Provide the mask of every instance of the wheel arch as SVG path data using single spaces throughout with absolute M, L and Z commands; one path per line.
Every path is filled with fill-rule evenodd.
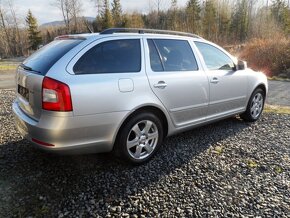
M 258 85 L 253 89 L 247 102 L 246 110 L 245 112 L 240 114 L 240 117 L 244 120 L 249 122 L 253 122 L 257 120 L 258 120 L 262 113 L 264 105 L 265 105 L 265 101 L 267 90 L 266 85 L 261 83 L 261 84 Z M 259 113 L 258 117 L 252 117 L 252 115 L 250 113 L 250 109 L 252 100 L 252 96 L 254 97 L 255 92 L 259 89 L 262 90 L 264 95 L 264 99 L 262 107 L 260 112 Z
M 267 90 L 265 84 L 261 83 L 262 84 L 257 85 L 255 89 L 254 89 L 252 93 L 257 89 L 259 88 L 263 90 L 264 94 L 264 96 L 265 98 L 267 94 Z
M 255 91 L 256 90 L 259 88 L 263 90 L 264 94 L 264 99 L 266 98 L 267 92 L 267 88 L 265 84 L 261 83 L 260 83 L 255 86 L 254 87 L 251 91 L 248 92 L 248 96 L 247 101 L 246 103 L 248 107 L 248 105 L 252 95 Z
M 115 148 L 116 140 L 118 139 L 120 132 L 120 131 L 133 116 L 139 113 L 146 112 L 150 112 L 156 115 L 160 120 L 164 129 L 164 136 L 165 138 L 168 134 L 168 130 L 169 126 L 168 119 L 164 111 L 158 107 L 154 105 L 145 105 L 138 108 L 137 108 L 129 113 L 128 114 L 123 120 L 117 131 L 117 132 L 114 138 L 114 146 Z

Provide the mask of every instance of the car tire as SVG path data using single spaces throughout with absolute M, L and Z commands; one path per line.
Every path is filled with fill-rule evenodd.
M 142 164 L 146 162 L 152 158 L 159 148 L 163 140 L 164 136 L 164 130 L 162 124 L 160 120 L 155 114 L 147 112 L 142 112 L 131 117 L 121 128 L 117 137 L 116 142 L 114 148 L 114 154 L 123 160 L 135 165 Z
M 261 88 L 257 88 L 252 94 L 249 100 L 246 111 L 242 114 L 240 114 L 240 117 L 244 120 L 248 122 L 253 122 L 257 121 L 260 117 L 262 113 L 264 107 L 265 99 L 265 93 Z

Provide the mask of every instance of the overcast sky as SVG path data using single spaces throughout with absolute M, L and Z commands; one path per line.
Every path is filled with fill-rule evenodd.
M 53 5 L 54 0 L 14 0 L 14 5 L 18 14 L 24 17 L 30 8 L 34 16 L 38 19 L 38 23 L 41 24 L 62 19 L 60 11 L 55 7 Z M 150 7 L 154 7 L 154 3 L 158 0 L 121 0 L 123 11 L 127 12 L 138 11 L 144 13 L 148 12 Z M 91 0 L 81 0 L 83 5 L 82 9 L 83 9 L 82 15 L 87 16 L 96 17 L 96 8 Z M 170 5 L 171 0 L 162 0 L 162 8 Z M 178 0 L 178 4 L 181 6 L 186 4 L 187 0 Z

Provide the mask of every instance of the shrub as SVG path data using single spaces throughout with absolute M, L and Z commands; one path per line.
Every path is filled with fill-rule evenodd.
M 280 74 L 285 75 L 290 78 L 290 76 L 288 73 L 290 69 L 290 39 L 282 38 L 274 38 L 270 39 L 255 39 L 246 44 L 246 45 L 240 53 L 239 58 L 248 61 L 248 66 L 255 70 L 263 71 L 267 76 L 279 76 Z

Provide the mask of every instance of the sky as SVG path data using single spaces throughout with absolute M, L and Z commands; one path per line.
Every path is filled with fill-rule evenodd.
M 20 16 L 25 17 L 29 9 L 31 10 L 33 15 L 37 18 L 39 24 L 41 24 L 53 21 L 62 20 L 61 13 L 53 4 L 54 0 L 13 0 L 16 11 Z M 154 7 L 157 0 L 121 0 L 122 8 L 124 12 L 130 12 L 137 11 L 143 13 L 149 12 L 150 8 Z M 96 8 L 91 0 L 80 0 L 82 3 L 82 16 L 92 17 L 96 17 Z M 171 5 L 170 4 L 171 0 L 161 0 L 161 7 L 165 8 Z M 186 4 L 187 0 L 178 0 L 179 7 Z

